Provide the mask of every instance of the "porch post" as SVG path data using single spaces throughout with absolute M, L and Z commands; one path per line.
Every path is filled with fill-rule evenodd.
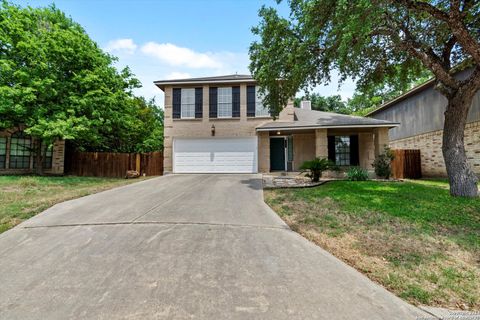
M 384 152 L 385 146 L 386 148 L 389 144 L 389 138 L 388 133 L 389 129 L 387 128 L 382 127 L 380 128 L 375 128 L 374 133 L 375 156 L 376 157 Z
M 270 137 L 269 132 L 258 132 L 258 172 L 265 173 L 271 172 L 270 171 Z
M 315 132 L 315 156 L 319 158 L 328 158 L 328 146 L 327 129 L 316 129 Z

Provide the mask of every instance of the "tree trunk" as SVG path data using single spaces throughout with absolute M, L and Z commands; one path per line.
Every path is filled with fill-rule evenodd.
M 450 185 L 450 193 L 452 196 L 473 197 L 478 196 L 478 189 L 477 185 L 478 179 L 468 163 L 464 145 L 464 133 L 469 109 L 473 99 L 473 94 L 471 98 L 459 93 L 448 100 L 447 108 L 445 112 L 445 121 L 444 125 L 442 150 L 448 176 Z
M 44 175 L 43 168 L 44 151 L 42 147 L 42 142 L 40 139 L 36 139 L 35 144 L 35 170 L 36 174 L 41 176 Z

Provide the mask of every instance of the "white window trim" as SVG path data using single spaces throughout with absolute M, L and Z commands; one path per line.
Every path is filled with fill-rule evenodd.
M 187 88 L 183 89 L 182 87 L 181 92 L 181 103 L 180 118 L 183 119 L 195 119 L 195 89 L 193 88 Z M 193 115 L 191 116 L 184 116 L 184 112 L 183 114 L 184 109 L 184 105 L 192 105 L 192 103 L 185 103 L 183 99 L 187 97 L 187 94 L 191 94 L 193 98 Z
M 263 98 L 260 93 L 259 88 L 257 85 L 255 88 L 255 117 L 262 118 L 270 118 L 271 116 L 269 111 L 263 104 Z M 263 111 L 261 114 L 259 108 L 260 103 L 262 106 Z
M 219 118 L 228 119 L 233 117 L 233 92 L 232 87 L 219 87 L 217 90 L 217 118 Z M 222 116 L 221 116 L 219 111 L 220 109 L 220 104 L 226 104 L 229 102 L 220 102 L 219 95 L 220 97 L 219 91 L 222 89 L 229 89 L 230 93 L 230 115 Z

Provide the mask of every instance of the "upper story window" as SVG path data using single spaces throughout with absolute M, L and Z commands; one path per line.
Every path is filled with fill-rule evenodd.
M 269 117 L 270 113 L 268 109 L 264 106 L 263 101 L 264 95 L 260 91 L 260 87 L 251 85 L 253 86 L 247 86 L 247 117 Z
M 232 116 L 232 87 L 219 87 L 217 93 L 218 100 L 217 105 L 217 112 L 218 118 L 231 118 Z
M 256 86 L 255 89 L 255 94 L 256 92 L 255 99 L 255 116 L 258 117 L 266 117 L 270 116 L 270 112 L 268 108 L 263 104 L 264 94 L 261 93 L 258 86 Z
M 200 88 L 173 88 L 172 93 L 172 119 L 198 119 L 202 118 L 203 114 L 203 88 L 199 87 Z
M 0 168 L 3 169 L 5 168 L 6 162 L 6 152 L 7 138 L 5 137 L 0 137 Z
M 195 90 L 194 88 L 191 88 L 187 89 L 181 89 L 181 118 L 184 118 L 191 119 L 195 118 Z
M 26 135 L 22 132 L 17 132 L 11 135 L 10 149 L 9 168 L 18 169 L 26 169 L 30 168 L 31 145 L 31 141 L 30 137 Z

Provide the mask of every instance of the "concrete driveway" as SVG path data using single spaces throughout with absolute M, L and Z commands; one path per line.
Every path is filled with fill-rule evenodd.
M 425 314 L 396 297 L 318 247 L 290 230 L 264 202 L 260 175 L 171 175 L 145 181 L 59 204 L 0 236 L 0 319 L 330 319 L 414 319 Z

